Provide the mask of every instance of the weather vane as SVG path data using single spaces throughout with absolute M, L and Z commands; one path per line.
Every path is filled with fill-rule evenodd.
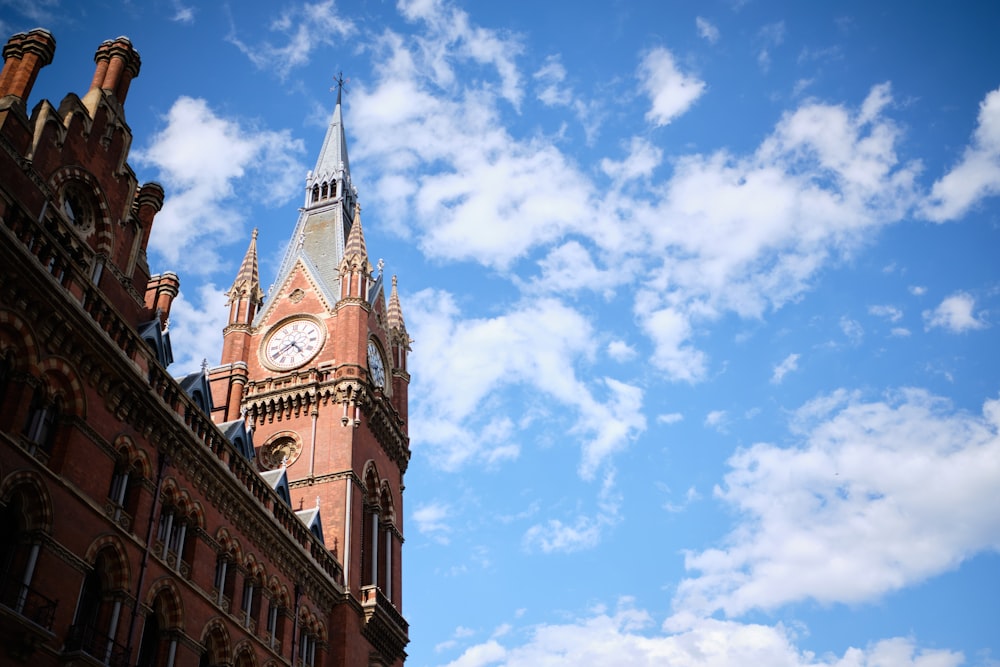
M 336 85 L 330 88 L 330 91 L 337 90 L 339 100 L 342 90 L 345 88 L 346 84 L 350 82 L 350 78 L 344 78 L 342 71 L 333 79 Z

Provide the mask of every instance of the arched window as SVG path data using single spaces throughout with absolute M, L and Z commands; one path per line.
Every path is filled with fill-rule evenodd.
M 4 402 L 6 398 L 8 390 L 14 370 L 14 354 L 13 350 L 9 349 L 0 353 L 0 410 L 5 410 Z
M 127 529 L 131 527 L 133 518 L 138 504 L 139 491 L 143 475 L 141 465 L 137 462 L 131 466 L 128 461 L 128 455 L 127 451 L 122 451 L 114 470 L 108 495 L 111 506 L 111 516 L 113 520 Z
M 74 622 L 69 631 L 66 642 L 67 650 L 71 652 L 82 652 L 98 660 L 103 664 L 122 664 L 126 658 L 124 648 L 116 639 L 121 613 L 121 596 L 112 589 L 112 572 L 118 569 L 117 558 L 113 551 L 107 548 L 98 553 L 93 568 L 86 574 L 78 602 Z
M 380 528 L 379 487 L 378 474 L 374 466 L 370 466 L 365 475 L 365 492 L 363 504 L 362 547 L 361 551 L 362 565 L 362 585 L 379 585 L 379 554 Z
M 261 603 L 262 584 L 255 575 L 248 573 L 244 579 L 241 603 L 242 618 L 244 626 L 253 632 L 257 625 Z
M 231 554 L 227 553 L 221 553 L 217 559 L 215 577 L 215 590 L 216 602 L 223 610 L 228 612 L 230 608 L 233 597 L 235 585 L 235 578 L 237 567 Z
M 268 608 L 266 620 L 265 636 L 265 640 L 272 649 L 280 653 L 282 644 L 284 637 L 284 626 L 285 608 L 278 593 L 272 591 L 268 600 Z
M 197 524 L 193 518 L 187 515 L 176 505 L 169 503 L 164 503 L 161 513 L 156 546 L 160 556 L 173 569 L 184 576 L 190 574 L 190 565 L 194 557 L 193 550 L 196 537 Z
M 26 437 L 33 446 L 32 452 L 40 450 L 47 454 L 51 452 L 59 419 L 61 415 L 63 406 L 62 397 L 58 395 L 50 396 L 44 386 L 39 386 L 35 390 L 23 432 Z
M 229 642 L 225 631 L 218 621 L 214 621 L 212 627 L 208 630 L 203 642 L 205 649 L 200 658 L 199 667 L 215 667 L 229 664 L 229 659 L 228 650 Z
M 304 667 L 315 667 L 316 664 L 318 639 L 315 631 L 305 624 L 300 632 L 298 651 L 298 662 L 295 664 L 300 664 Z
M 0 533 L 3 537 L 0 544 L 0 604 L 47 629 L 51 629 L 56 603 L 43 596 L 32 587 L 36 566 L 41 544 L 37 539 L 33 539 L 25 521 L 24 502 L 21 493 L 16 493 L 6 505 L 0 507 Z
M 320 192 L 318 185 L 314 185 L 312 191 L 312 197 L 311 201 L 314 203 L 319 200 Z
M 161 630 L 157 610 L 154 606 L 154 611 L 147 616 L 142 631 L 142 637 L 140 645 L 137 667 L 152 667 L 157 664 L 159 650 Z
M 321 194 L 321 198 L 323 199 L 327 199 L 328 197 L 328 184 L 329 183 L 325 182 L 322 185 Z
M 175 620 L 177 616 L 177 607 L 168 589 L 161 589 L 153 601 L 151 613 L 146 616 L 139 645 L 137 667 L 174 667 L 177 649 L 177 637 L 176 628 L 172 628 L 169 620 L 173 611 Z

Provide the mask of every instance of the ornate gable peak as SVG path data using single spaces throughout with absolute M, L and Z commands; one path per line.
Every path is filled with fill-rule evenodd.
M 332 313 L 334 309 L 335 301 L 319 282 L 316 278 L 316 270 L 305 256 L 299 255 L 284 276 L 281 284 L 274 284 L 269 290 L 270 298 L 265 308 L 259 311 L 252 325 L 258 327 L 271 318 L 276 308 L 287 301 L 294 291 L 289 289 L 289 285 L 300 272 L 308 284 L 309 291 L 316 295 L 325 310 Z

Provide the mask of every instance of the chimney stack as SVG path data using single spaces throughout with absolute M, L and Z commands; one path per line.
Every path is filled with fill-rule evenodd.
M 109 40 L 102 43 L 95 54 L 96 67 L 90 90 L 98 88 L 113 94 L 119 104 L 124 105 L 130 83 L 139 73 L 141 62 L 139 54 L 127 37 L 122 36 L 114 40 Z
M 56 46 L 54 37 L 45 29 L 37 28 L 26 33 L 18 33 L 12 36 L 2 51 L 4 62 L 3 68 L 0 72 L 0 97 L 11 95 L 25 102 L 34 84 L 40 69 L 52 62 Z

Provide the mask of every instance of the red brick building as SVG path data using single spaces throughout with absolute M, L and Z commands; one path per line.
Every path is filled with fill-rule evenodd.
M 35 78 L 53 58 L 56 42 L 47 31 L 37 30 L 12 36 L 3 50 L 0 100 L 0 664 L 146 666 L 403 665 L 409 628 L 401 613 L 402 480 L 408 463 L 406 356 L 410 348 L 393 279 L 390 294 L 368 260 L 356 192 L 351 181 L 339 98 L 315 169 L 307 175 L 304 205 L 272 294 L 265 302 L 258 275 L 256 231 L 230 291 L 221 366 L 175 379 L 166 371 L 173 358 L 166 318 L 181 283 L 174 273 L 151 274 L 145 254 L 151 227 L 165 195 L 157 183 L 139 184 L 127 161 L 132 136 L 123 111 L 130 84 L 140 71 L 140 56 L 126 37 L 100 44 L 94 76 L 84 97 L 68 94 L 57 108 L 45 100 L 26 106 Z

